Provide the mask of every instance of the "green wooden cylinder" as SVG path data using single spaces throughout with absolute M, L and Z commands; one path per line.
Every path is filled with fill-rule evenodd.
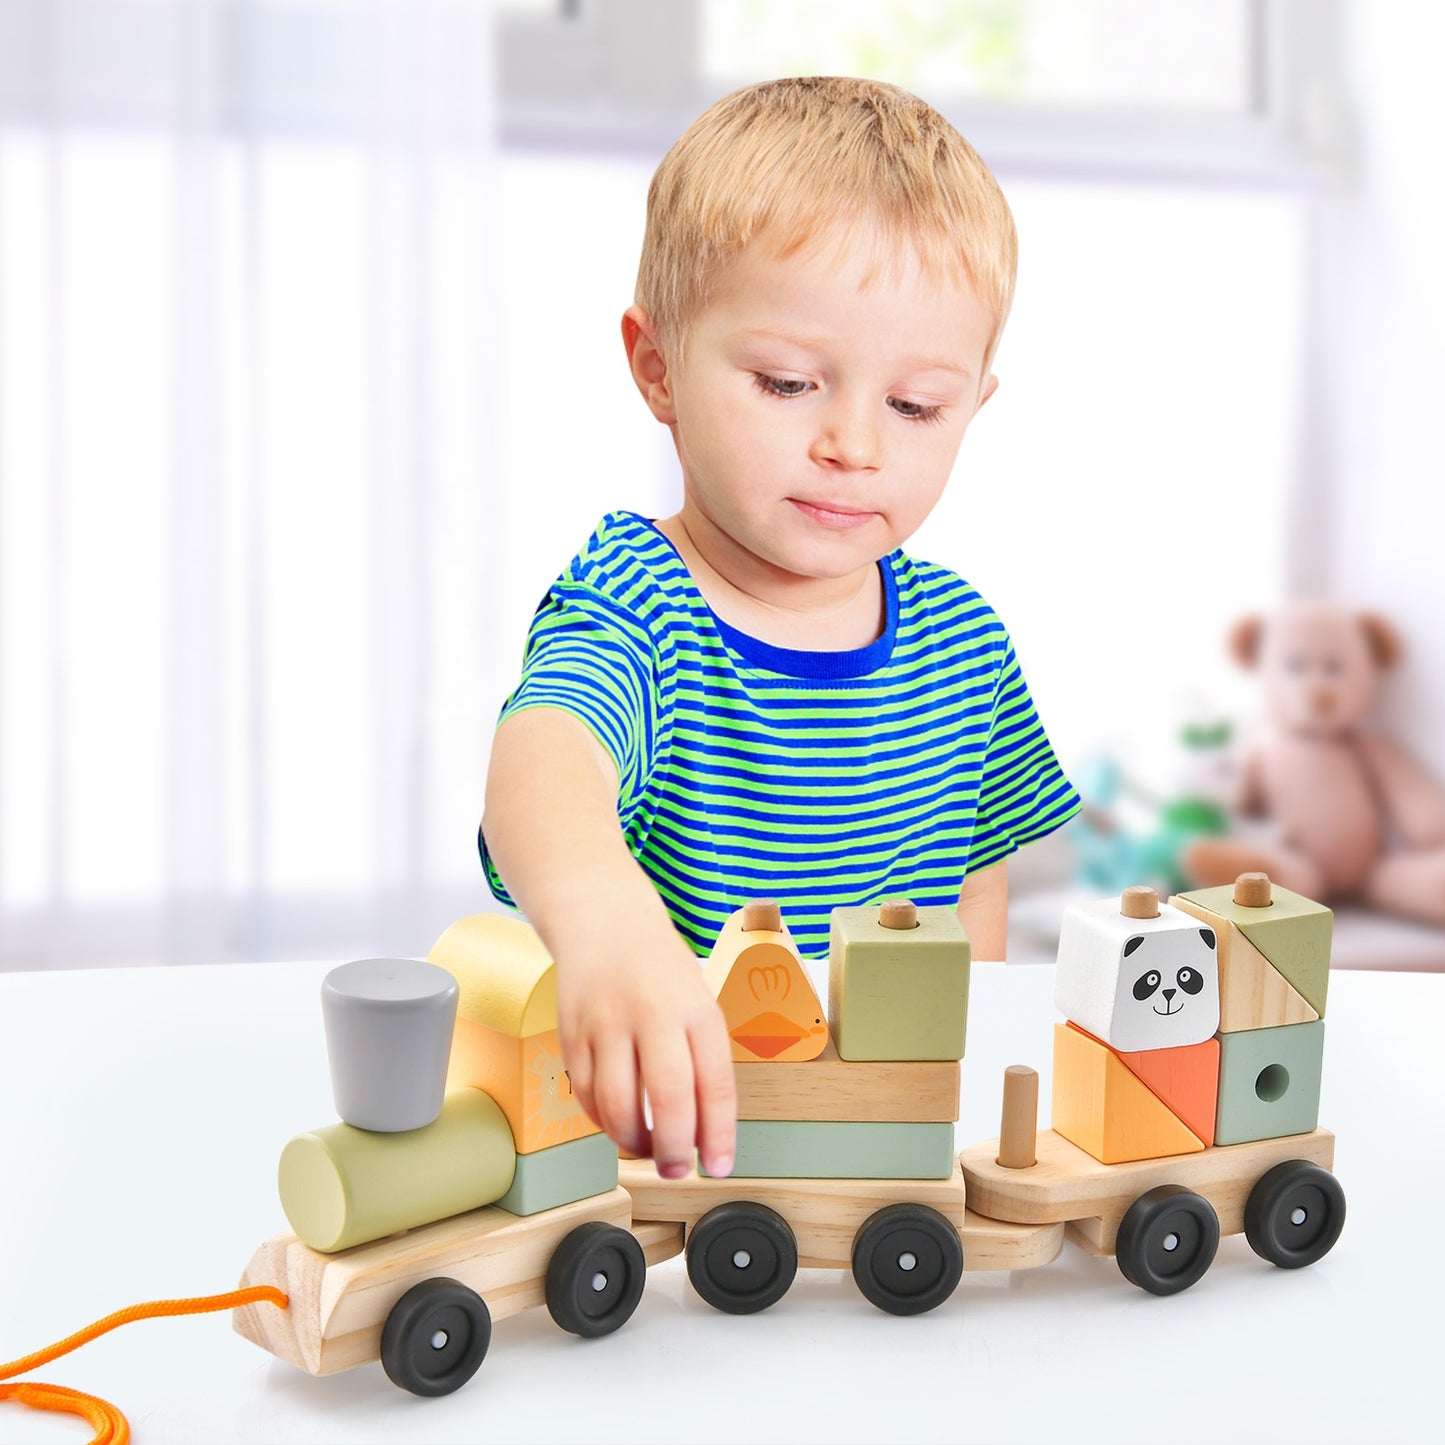
M 439 1119 L 423 1128 L 400 1133 L 371 1132 L 340 1123 L 295 1136 L 284 1148 L 277 1173 L 282 1206 L 294 1232 L 305 1244 L 323 1253 L 335 1252 L 490 1204 L 503 1196 L 513 1183 L 516 1157 L 510 1128 L 499 1105 L 486 1092 L 462 1087 L 447 1093 Z

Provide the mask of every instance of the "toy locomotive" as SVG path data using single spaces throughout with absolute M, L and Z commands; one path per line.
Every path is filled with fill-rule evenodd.
M 1147 887 L 1067 910 L 1059 943 L 1051 1130 L 1036 1131 L 1037 1074 L 1007 1070 L 1001 1137 L 955 1152 L 971 952 L 955 910 L 899 901 L 833 912 L 827 1017 L 776 904 L 752 903 L 729 919 L 704 969 L 728 1026 L 740 1100 L 736 1161 L 731 1177 L 660 1180 L 649 1161 L 624 1161 L 572 1097 L 557 1038 L 555 968 L 534 932 L 518 919 L 485 914 L 459 921 L 439 939 L 426 962 L 370 959 L 332 970 L 322 991 L 339 1123 L 298 1136 L 284 1148 L 278 1172 L 282 1203 L 293 1230 L 260 1246 L 241 1283 L 276 1285 L 290 1297 L 284 1312 L 248 1304 L 234 1316 L 239 1333 L 315 1375 L 379 1359 L 394 1383 L 421 1396 L 451 1393 L 474 1375 L 488 1349 L 492 1321 L 544 1303 L 560 1327 L 589 1338 L 618 1330 L 638 1307 L 648 1265 L 684 1252 L 693 1288 L 719 1310 L 748 1314 L 779 1301 L 800 1267 L 849 1268 L 865 1297 L 890 1314 L 923 1313 L 950 1298 L 964 1270 L 1030 1269 L 1057 1258 L 1066 1236 L 1093 1255 L 1114 1255 L 1131 1283 L 1161 1296 L 1192 1286 L 1210 1266 L 1221 1234 L 1243 1232 L 1261 1257 L 1287 1269 L 1313 1263 L 1333 1247 L 1344 1221 L 1344 1196 L 1332 1173 L 1334 1136 L 1316 1126 L 1332 914 L 1258 876 L 1162 902 Z

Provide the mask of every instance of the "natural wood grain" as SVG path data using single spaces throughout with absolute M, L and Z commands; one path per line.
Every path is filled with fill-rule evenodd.
M 1184 896 L 1175 896 L 1170 903 L 1212 927 L 1217 935 L 1220 996 L 1220 1033 L 1227 1033 L 1315 1021 L 1320 1017 L 1315 1008 L 1264 955 L 1234 922 Z
M 1139 1195 L 1160 1184 L 1181 1184 L 1208 1199 L 1218 1213 L 1223 1234 L 1242 1232 L 1244 1204 L 1253 1185 L 1265 1171 L 1284 1160 L 1301 1159 L 1332 1168 L 1335 1136 L 1320 1128 L 1312 1133 L 1209 1149 L 1190 1155 L 1104 1166 L 1051 1130 L 1039 1132 L 1037 1143 L 1038 1163 L 1028 1171 L 1005 1170 L 996 1163 L 998 1140 L 987 1140 L 965 1149 L 960 1156 L 971 1209 L 988 1217 L 1027 1223 L 1086 1221 L 1069 1236 L 1094 1240 L 1093 1252 L 1112 1254 L 1117 1226 L 1127 1208 Z M 1100 1220 L 1098 1227 L 1088 1226 L 1088 1220 Z
M 623 1162 L 619 1168 L 623 1186 L 633 1195 L 635 1216 L 640 1219 L 685 1223 L 689 1228 L 714 1206 L 739 1199 L 760 1203 L 780 1213 L 794 1232 L 802 1267 L 851 1268 L 852 1243 L 858 1230 L 873 1213 L 887 1205 L 906 1201 L 932 1206 L 960 1231 L 964 1222 L 964 1186 L 959 1170 L 946 1180 L 711 1179 L 694 1174 L 677 1181 L 661 1181 L 648 1161 Z
M 999 1154 L 997 1162 L 1003 1167 L 1011 1169 L 1029 1168 L 1036 1162 L 1035 1141 L 1037 1126 L 1039 1081 L 1037 1071 L 1025 1065 L 1011 1065 L 1005 1071 Z
M 483 1296 L 494 1322 L 543 1303 L 546 1267 L 556 1246 L 577 1225 L 598 1219 L 627 1228 L 631 1220 L 631 1199 L 621 1188 L 539 1215 L 520 1218 L 491 1206 L 332 1256 L 312 1251 L 291 1234 L 278 1235 L 259 1246 L 242 1276 L 242 1286 L 270 1284 L 286 1292 L 290 1302 L 284 1311 L 254 1304 L 234 1311 L 234 1326 L 240 1334 L 315 1376 L 335 1373 L 379 1358 L 381 1330 L 388 1314 L 399 1298 L 418 1281 L 440 1275 L 458 1280 Z M 647 1247 L 660 1259 L 677 1252 L 666 1230 L 649 1229 Z
M 841 1120 L 895 1122 L 937 1122 L 957 1120 L 959 1111 L 960 1066 L 957 1061 L 904 1062 L 888 1063 L 841 1060 L 831 1040 L 816 1059 L 805 1062 L 737 1062 L 734 1066 L 738 1092 L 738 1117 L 747 1120 Z

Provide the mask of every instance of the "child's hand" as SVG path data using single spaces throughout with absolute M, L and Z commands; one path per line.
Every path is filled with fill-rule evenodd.
M 729 1041 L 721 1012 L 706 985 L 697 960 L 671 927 L 642 937 L 634 927 L 602 930 L 619 941 L 583 957 L 574 955 L 559 963 L 559 1032 L 572 1088 L 586 1112 L 628 1153 L 652 1157 L 662 1178 L 679 1178 L 690 1170 L 695 1146 L 708 1173 L 720 1177 L 730 1173 L 735 1149 L 736 1089 Z M 650 1132 L 644 1116 L 643 1089 L 653 1118 Z

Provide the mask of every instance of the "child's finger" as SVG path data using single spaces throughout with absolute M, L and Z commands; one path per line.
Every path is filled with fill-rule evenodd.
M 598 1039 L 593 1050 L 592 1096 L 596 1112 L 592 1116 L 622 1150 L 644 1156 L 648 1151 L 647 1131 L 643 1118 L 636 1055 L 629 1035 Z
M 684 1031 L 669 1028 L 653 1030 L 638 1042 L 643 1081 L 652 1115 L 652 1155 L 659 1175 L 665 1178 L 678 1178 L 689 1172 L 692 1163 L 696 1126 L 696 1102 L 692 1055 Z
M 705 1170 L 716 1178 L 729 1175 L 734 1163 L 737 1107 L 736 1078 L 727 1034 L 719 1014 L 694 1025 L 690 1037 L 696 1074 L 697 1132 L 696 1140 Z

